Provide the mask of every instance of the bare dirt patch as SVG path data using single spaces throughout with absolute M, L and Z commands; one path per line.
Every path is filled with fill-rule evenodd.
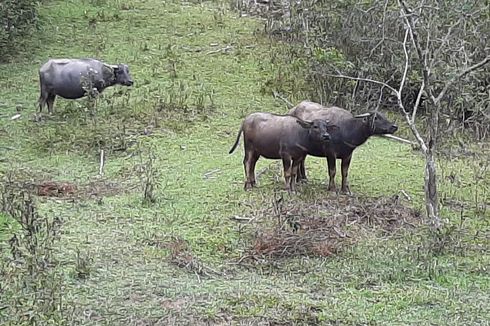
M 398 196 L 376 198 L 339 196 L 333 198 L 317 200 L 313 202 L 296 199 L 285 202 L 283 198 L 275 199 L 269 207 L 253 213 L 251 218 L 240 219 L 253 226 L 253 235 L 250 246 L 240 260 L 251 259 L 257 261 L 269 258 L 282 258 L 298 256 L 310 256 L 325 257 L 338 253 L 345 245 L 351 245 L 363 238 L 374 233 L 384 236 L 389 236 L 403 229 L 412 229 L 417 227 L 421 222 L 420 212 L 403 204 Z

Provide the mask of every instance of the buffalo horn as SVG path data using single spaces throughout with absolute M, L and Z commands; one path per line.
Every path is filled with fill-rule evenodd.
M 356 115 L 355 118 L 363 118 L 368 117 L 372 114 L 370 113 L 364 113 L 362 114 Z

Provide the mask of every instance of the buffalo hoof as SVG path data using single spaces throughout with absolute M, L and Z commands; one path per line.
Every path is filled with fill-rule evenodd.
M 329 191 L 336 192 L 336 186 L 329 185 L 327 189 Z
M 246 182 L 244 186 L 244 190 L 249 191 L 253 189 L 254 185 L 253 183 L 247 182 Z
M 352 195 L 352 194 L 349 188 L 342 188 L 341 190 L 341 194 L 346 195 Z
M 294 189 L 288 188 L 286 188 L 286 190 L 288 193 L 289 194 L 296 194 L 297 192 L 295 188 Z

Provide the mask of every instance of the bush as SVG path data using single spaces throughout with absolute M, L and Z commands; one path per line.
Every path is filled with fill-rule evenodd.
M 38 22 L 38 18 L 37 14 L 39 1 L 34 0 L 2 0 L 0 3 L 0 61 L 6 61 L 7 55 L 11 55 L 18 48 L 19 42 Z

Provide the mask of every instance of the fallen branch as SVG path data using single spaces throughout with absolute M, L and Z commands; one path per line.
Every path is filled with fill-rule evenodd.
M 236 216 L 231 216 L 230 219 L 238 221 L 246 221 L 248 222 L 254 218 L 239 217 L 241 216 L 234 215 Z
M 203 177 L 204 179 L 208 179 L 214 174 L 221 171 L 221 169 L 217 168 L 219 169 L 214 169 L 205 173 L 204 173 Z
M 231 47 L 233 46 L 228 45 L 225 47 L 220 49 L 207 52 L 206 55 L 208 55 L 221 52 L 226 52 L 234 47 Z

